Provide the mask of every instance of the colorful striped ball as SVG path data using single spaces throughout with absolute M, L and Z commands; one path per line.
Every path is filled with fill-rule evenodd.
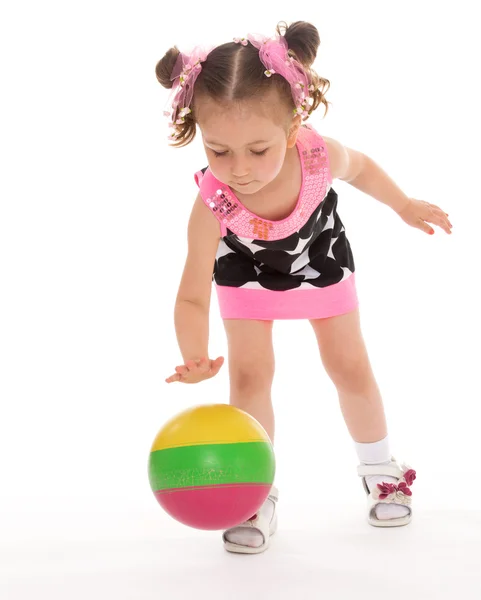
M 148 469 L 150 485 L 158 502 L 167 513 L 179 522 L 196 529 L 209 530 L 229 529 L 251 518 L 266 500 L 274 480 L 275 470 L 275 455 L 269 436 L 257 420 L 244 411 L 227 404 L 211 404 L 190 408 L 173 417 L 161 428 L 154 441 L 150 453 Z

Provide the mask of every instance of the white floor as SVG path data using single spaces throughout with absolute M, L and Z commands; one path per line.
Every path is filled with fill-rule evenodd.
M 112 600 L 189 599 L 318 599 L 415 600 L 423 598 L 481 600 L 481 511 L 417 511 L 413 522 L 407 527 L 388 529 L 372 528 L 364 519 L 364 513 L 359 505 L 326 508 L 314 525 L 310 524 L 315 508 L 284 506 L 279 511 L 279 530 L 266 553 L 256 556 L 232 555 L 223 550 L 219 532 L 195 531 L 176 523 L 155 507 L 142 512 L 95 512 L 90 508 L 82 513 L 56 512 L 2 516 L 0 547 L 0 599 L 5 600 L 47 599 L 51 600 L 104 599 Z

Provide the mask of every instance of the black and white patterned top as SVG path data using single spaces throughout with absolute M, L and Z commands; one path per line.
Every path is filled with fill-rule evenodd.
M 342 222 L 337 212 L 338 197 L 333 188 L 326 146 L 321 136 L 310 126 L 300 127 L 297 144 L 301 161 L 303 181 L 296 208 L 287 218 L 280 221 L 270 221 L 259 217 L 244 207 L 229 187 L 217 180 L 207 167 L 195 175 L 205 203 L 220 222 L 222 234 L 216 257 L 213 278 L 217 286 L 284 291 L 296 289 L 322 288 L 339 283 L 354 273 L 355 267 L 351 248 Z

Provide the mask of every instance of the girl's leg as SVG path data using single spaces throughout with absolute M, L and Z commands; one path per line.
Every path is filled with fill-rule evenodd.
M 225 319 L 224 326 L 226 331 L 228 344 L 228 363 L 230 383 L 230 404 L 235 406 L 247 412 L 257 419 L 267 432 L 273 444 L 274 443 L 275 425 L 274 413 L 271 398 L 271 390 L 274 374 L 275 364 L 272 337 L 273 321 L 235 320 Z
M 374 442 L 385 438 L 387 434 L 387 427 L 382 398 L 372 370 L 367 351 L 361 331 L 359 310 L 347 314 L 330 318 L 311 321 L 317 340 L 323 364 L 327 372 L 337 389 L 342 413 L 347 427 L 354 441 L 359 442 Z
M 358 457 L 364 464 L 388 464 L 391 458 L 385 414 L 381 395 L 375 379 L 361 331 L 359 310 L 336 317 L 311 321 L 318 343 L 322 361 L 327 372 L 337 389 L 342 413 L 350 434 L 354 441 Z M 376 508 L 377 518 L 383 520 L 401 518 L 407 515 L 409 511 L 405 506 L 394 504 L 379 504 Z M 396 478 L 372 475 L 365 478 L 370 491 L 380 482 L 392 483 L 398 482 Z
M 274 414 L 271 397 L 271 390 L 275 368 L 272 338 L 272 321 L 237 320 L 224 320 L 228 344 L 228 359 L 230 383 L 230 403 L 252 415 L 265 429 L 273 444 L 275 429 Z M 224 532 L 225 538 L 233 547 L 235 552 L 254 551 L 262 551 L 265 538 L 276 529 L 275 501 L 268 499 L 258 511 L 266 525 L 264 535 L 255 527 L 239 525 Z

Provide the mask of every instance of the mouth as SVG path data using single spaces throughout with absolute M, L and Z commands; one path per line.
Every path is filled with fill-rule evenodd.
M 236 186 L 240 186 L 243 187 L 248 185 L 253 182 L 248 182 L 246 183 L 235 183 Z

